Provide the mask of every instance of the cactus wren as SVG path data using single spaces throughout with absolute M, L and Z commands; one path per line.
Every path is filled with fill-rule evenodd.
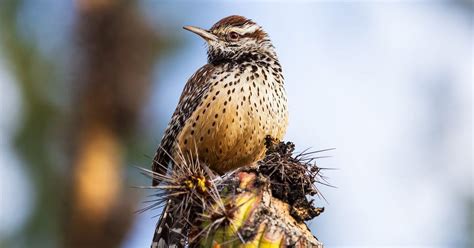
M 188 81 L 180 98 L 178 105 L 166 130 L 153 162 L 153 172 L 164 173 L 169 162 L 177 160 L 177 153 L 191 154 L 193 159 L 198 158 L 216 172 L 222 173 L 238 167 L 251 164 L 263 158 L 265 151 L 264 139 L 267 135 L 280 140 L 286 132 L 288 120 L 287 102 L 281 66 L 273 46 L 267 34 L 261 27 L 251 20 L 241 16 L 233 15 L 219 21 L 208 30 L 190 26 L 184 28 L 202 37 L 208 43 L 208 63 L 199 69 Z M 158 245 L 160 234 L 155 232 L 154 245 Z M 159 184 L 159 180 L 153 179 L 153 185 Z M 170 244 L 164 240 L 161 244 Z

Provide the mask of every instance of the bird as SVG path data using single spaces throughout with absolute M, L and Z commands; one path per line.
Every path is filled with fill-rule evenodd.
M 221 19 L 209 29 L 187 26 L 183 28 L 198 35 L 204 39 L 207 45 L 207 63 L 195 72 L 185 85 L 177 106 L 167 127 L 153 160 L 152 169 L 154 173 L 162 174 L 167 172 L 168 164 L 178 163 L 180 159 L 189 160 L 197 159 L 205 164 L 216 173 L 221 174 L 240 167 L 253 164 L 263 158 L 266 150 L 265 141 L 267 136 L 280 140 L 284 137 L 288 124 L 288 107 L 281 65 L 269 36 L 262 27 L 252 20 L 237 14 Z M 172 216 L 168 213 L 170 206 L 167 204 L 157 225 L 153 240 L 152 247 L 170 247 L 174 242 L 171 237 Z M 160 185 L 159 179 L 153 178 L 152 186 Z M 181 157 L 177 154 L 187 154 Z

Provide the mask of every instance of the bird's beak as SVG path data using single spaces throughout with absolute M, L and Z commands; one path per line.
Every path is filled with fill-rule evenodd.
M 211 41 L 217 41 L 217 37 L 215 35 L 211 33 L 207 30 L 200 28 L 192 26 L 184 26 L 183 28 L 186 30 L 190 31 L 200 36 L 208 42 Z

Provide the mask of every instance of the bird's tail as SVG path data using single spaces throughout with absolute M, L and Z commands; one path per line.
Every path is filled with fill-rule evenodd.
M 163 211 L 159 220 L 156 226 L 155 232 L 154 234 L 152 243 L 151 248 L 168 248 L 170 244 L 169 242 L 170 234 L 171 227 L 173 223 L 173 218 L 171 215 L 170 206 L 171 208 L 171 203 L 172 202 L 168 201 L 163 209 Z
M 151 248 L 166 248 L 170 247 L 177 248 L 185 247 L 185 241 L 184 236 L 185 237 L 182 233 L 183 228 L 179 224 L 177 225 L 172 214 L 171 208 L 172 204 L 171 200 L 168 200 L 156 227 L 151 246 Z

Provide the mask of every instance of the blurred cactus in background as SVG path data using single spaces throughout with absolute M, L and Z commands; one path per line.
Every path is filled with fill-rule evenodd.
M 135 3 L 126 1 L 105 1 L 79 0 L 75 2 L 76 17 L 67 50 L 58 50 L 57 54 L 45 54 L 40 51 L 37 40 L 25 37 L 21 31 L 21 13 L 28 1 L 6 0 L 0 4 L 1 45 L 21 90 L 24 109 L 22 126 L 17 129 L 15 144 L 27 167 L 36 199 L 32 215 L 22 232 L 0 243 L 2 247 L 118 247 L 130 226 L 139 197 L 131 193 L 125 180 L 125 168 L 129 143 L 140 145 L 134 134 L 137 120 L 146 101 L 151 82 L 151 69 L 157 57 L 160 44 L 157 34 L 138 12 Z M 62 64 L 58 55 L 66 53 L 67 64 Z M 67 95 L 58 99 L 51 98 L 58 95 Z
M 134 2 L 122 1 L 108 1 L 78 0 L 76 31 L 79 49 L 77 76 L 73 81 L 77 88 L 72 119 L 71 139 L 73 143 L 72 156 L 72 176 L 69 186 L 71 191 L 66 194 L 67 209 L 65 221 L 65 247 L 116 247 L 120 245 L 130 226 L 137 199 L 133 199 L 124 181 L 125 143 L 133 132 L 138 117 L 147 98 L 151 79 L 151 69 L 156 55 L 154 47 L 156 38 L 153 31 L 137 12 Z

